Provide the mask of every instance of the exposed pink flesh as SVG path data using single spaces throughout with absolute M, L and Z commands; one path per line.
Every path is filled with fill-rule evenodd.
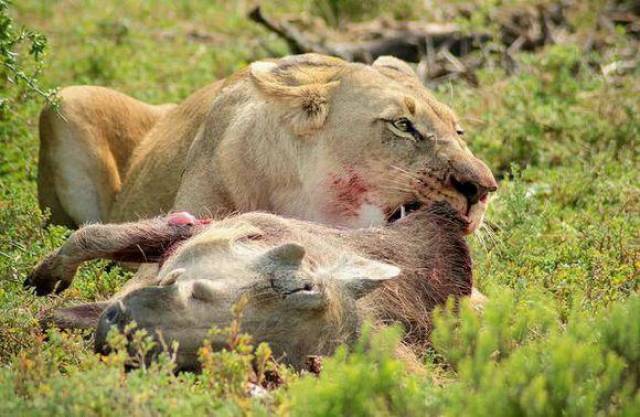
M 169 214 L 167 221 L 170 225 L 194 225 L 197 223 L 199 223 L 195 216 L 185 211 L 180 211 Z

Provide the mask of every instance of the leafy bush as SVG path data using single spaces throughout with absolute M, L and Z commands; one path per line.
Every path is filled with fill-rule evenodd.
M 354 350 L 348 354 L 343 350 L 327 361 L 319 378 L 307 376 L 290 385 L 280 410 L 287 416 L 316 416 L 339 415 L 362 416 L 380 415 L 507 416 L 521 415 L 534 416 L 564 415 L 569 416 L 636 415 L 640 401 L 640 323 L 628 319 L 640 315 L 640 297 L 632 297 L 595 316 L 585 313 L 573 313 L 565 322 L 549 300 L 535 296 L 519 298 L 509 291 L 493 297 L 480 317 L 466 302 L 460 312 L 456 312 L 452 304 L 435 315 L 436 329 L 433 335 L 434 346 L 439 354 L 436 362 L 429 365 L 430 376 L 408 374 L 401 361 L 393 356 L 398 340 L 398 332 L 388 331 L 373 335 L 366 332 Z M 442 386 L 434 375 L 441 375 L 443 367 L 450 367 L 451 380 Z
M 606 154 L 592 161 L 577 160 L 553 170 L 530 168 L 501 183 L 501 191 L 490 210 L 489 218 L 493 221 L 493 230 L 481 231 L 475 242 L 476 279 L 484 286 L 500 288 L 505 286 L 518 290 L 534 288 L 551 294 L 558 300 L 561 311 L 566 312 L 578 304 L 581 308 L 595 310 L 615 300 L 623 299 L 639 290 L 640 256 L 637 245 L 637 232 L 640 228 L 640 220 L 637 215 L 640 196 L 637 186 L 638 174 L 632 167 L 634 163 L 630 160 L 616 161 Z
M 38 77 L 41 67 L 42 59 L 46 46 L 46 38 L 36 31 L 24 28 L 16 29 L 15 24 L 9 13 L 9 7 L 11 3 L 9 0 L 0 0 L 0 76 L 5 82 L 13 84 L 23 93 L 35 93 L 52 102 L 56 91 L 43 89 L 39 84 Z M 0 117 L 5 117 L 10 107 L 10 99 L 3 96 L 0 100 Z M 31 62 L 20 57 L 22 51 L 26 50 Z
M 574 45 L 557 45 L 549 48 L 543 55 L 522 54 L 522 65 L 526 68 L 520 76 L 500 81 L 506 77 L 499 72 L 484 73 L 489 82 L 495 82 L 494 88 L 484 91 L 484 95 L 466 100 L 467 116 L 484 127 L 473 133 L 472 147 L 482 151 L 494 170 L 505 174 L 513 163 L 522 167 L 533 165 L 549 167 L 563 165 L 572 160 L 586 158 L 607 151 L 612 158 L 620 159 L 621 154 L 628 153 L 638 156 L 638 147 L 632 146 L 640 133 L 640 104 L 636 99 L 637 79 L 633 77 L 624 79 L 620 88 L 614 88 L 593 68 L 588 65 L 588 60 L 600 58 L 596 56 L 586 56 Z M 477 94 L 472 90 L 466 90 L 464 95 Z
M 403 363 L 394 357 L 394 349 L 398 345 L 400 337 L 399 329 L 390 329 L 378 334 L 372 334 L 371 328 L 366 328 L 361 339 L 349 354 L 343 347 L 331 358 L 323 362 L 323 369 L 319 377 L 311 376 L 304 377 L 290 386 L 282 408 L 288 416 L 347 416 L 400 415 L 404 416 L 421 415 L 424 411 L 424 391 L 417 376 L 408 374 Z
M 640 376 L 638 362 L 640 351 L 640 326 L 637 321 L 628 319 L 640 315 L 640 297 L 633 297 L 594 317 L 591 313 L 572 313 L 565 324 L 548 303 L 517 298 L 509 291 L 495 297 L 488 305 L 482 318 L 478 318 L 468 306 L 464 307 L 459 321 L 451 308 L 436 315 L 436 330 L 433 336 L 434 345 L 457 371 L 458 380 L 449 386 L 436 408 L 441 415 L 493 415 L 497 416 L 520 415 L 540 416 L 559 415 L 575 416 L 628 415 L 637 412 L 640 399 Z
M 312 0 L 312 10 L 329 24 L 334 26 L 338 26 L 348 20 L 355 21 L 374 16 L 378 13 L 385 2 L 381 0 L 374 0 L 365 2 L 358 0 Z

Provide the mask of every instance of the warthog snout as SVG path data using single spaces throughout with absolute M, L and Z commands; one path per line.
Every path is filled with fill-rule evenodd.
M 107 336 L 109 331 L 115 326 L 119 331 L 123 331 L 126 325 L 130 320 L 130 319 L 124 310 L 122 303 L 117 301 L 112 304 L 104 311 L 100 317 L 95 336 L 95 349 L 96 353 L 108 354 L 110 352 L 110 348 L 107 343 Z

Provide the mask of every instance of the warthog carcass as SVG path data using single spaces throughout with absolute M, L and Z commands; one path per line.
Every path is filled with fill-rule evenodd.
M 156 266 L 138 274 L 122 291 L 107 302 L 56 310 L 52 320 L 61 327 L 96 327 L 96 351 L 103 352 L 107 333 L 112 326 L 122 329 L 132 321 L 165 343 L 178 341 L 177 364 L 182 369 L 198 368 L 197 352 L 212 326 L 225 327 L 233 320 L 232 307 L 242 296 L 247 303 L 241 319 L 241 329 L 252 336 L 256 342 L 268 342 L 277 358 L 297 368 L 302 367 L 308 355 L 330 355 L 339 344 L 354 342 L 364 319 L 380 324 L 400 322 L 407 328 L 406 342 L 424 344 L 429 332 L 429 315 L 433 308 L 448 298 L 470 295 L 472 287 L 471 260 L 463 236 L 466 223 L 444 202 L 411 214 L 389 225 L 376 228 L 344 230 L 263 213 L 250 213 L 229 217 L 219 221 L 200 221 L 185 212 L 133 223 L 88 225 L 73 233 L 64 245 L 41 262 L 25 282 L 41 295 L 67 288 L 81 263 L 92 259 L 103 258 L 117 261 L 150 263 Z M 221 348 L 223 341 L 213 339 L 214 348 Z

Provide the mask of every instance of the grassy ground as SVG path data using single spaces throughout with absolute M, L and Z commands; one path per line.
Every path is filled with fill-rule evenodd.
M 101 359 L 92 354 L 90 343 L 83 335 L 40 331 L 36 317 L 43 309 L 75 300 L 106 299 L 127 277 L 120 271 L 103 272 L 99 263 L 85 267 L 73 287 L 60 298 L 39 299 L 23 291 L 21 281 L 40 256 L 61 242 L 68 230 L 43 226 L 46 216 L 37 209 L 35 180 L 37 165 L 37 115 L 42 102 L 11 86 L 2 86 L 2 96 L 13 101 L 12 109 L 0 119 L 0 416 L 55 415 L 283 415 L 290 416 L 377 415 L 639 415 L 640 405 L 640 112 L 640 70 L 607 80 L 599 71 L 631 45 L 620 30 L 607 38 L 609 45 L 602 53 L 585 53 L 573 43 L 548 47 L 533 54 L 519 54 L 520 71 L 509 77 L 497 68 L 482 71 L 477 89 L 461 82 L 439 87 L 437 94 L 462 114 L 471 147 L 501 176 L 501 187 L 488 216 L 488 226 L 472 240 L 477 284 L 492 298 L 482 318 L 464 309 L 457 319 L 445 309 L 437 315 L 433 350 L 426 354 L 427 375 L 408 375 L 391 354 L 398 332 L 365 336 L 352 353 L 341 352 L 327 362 L 320 377 L 285 375 L 286 385 L 263 399 L 250 398 L 243 392 L 251 357 L 243 344 L 224 354 L 203 351 L 204 374 L 172 375 L 170 360 L 124 375 L 124 353 Z M 245 2 L 175 1 L 55 1 L 21 0 L 11 11 L 17 21 L 43 32 L 49 40 L 47 63 L 41 82 L 46 87 L 87 83 L 105 85 L 154 103 L 178 101 L 197 88 L 267 55 L 288 53 L 284 43 L 245 20 Z M 280 1 L 270 4 L 271 12 L 314 10 L 313 3 Z M 597 3 L 576 12 L 576 27 L 594 20 Z M 486 0 L 469 21 L 473 25 L 489 23 Z

